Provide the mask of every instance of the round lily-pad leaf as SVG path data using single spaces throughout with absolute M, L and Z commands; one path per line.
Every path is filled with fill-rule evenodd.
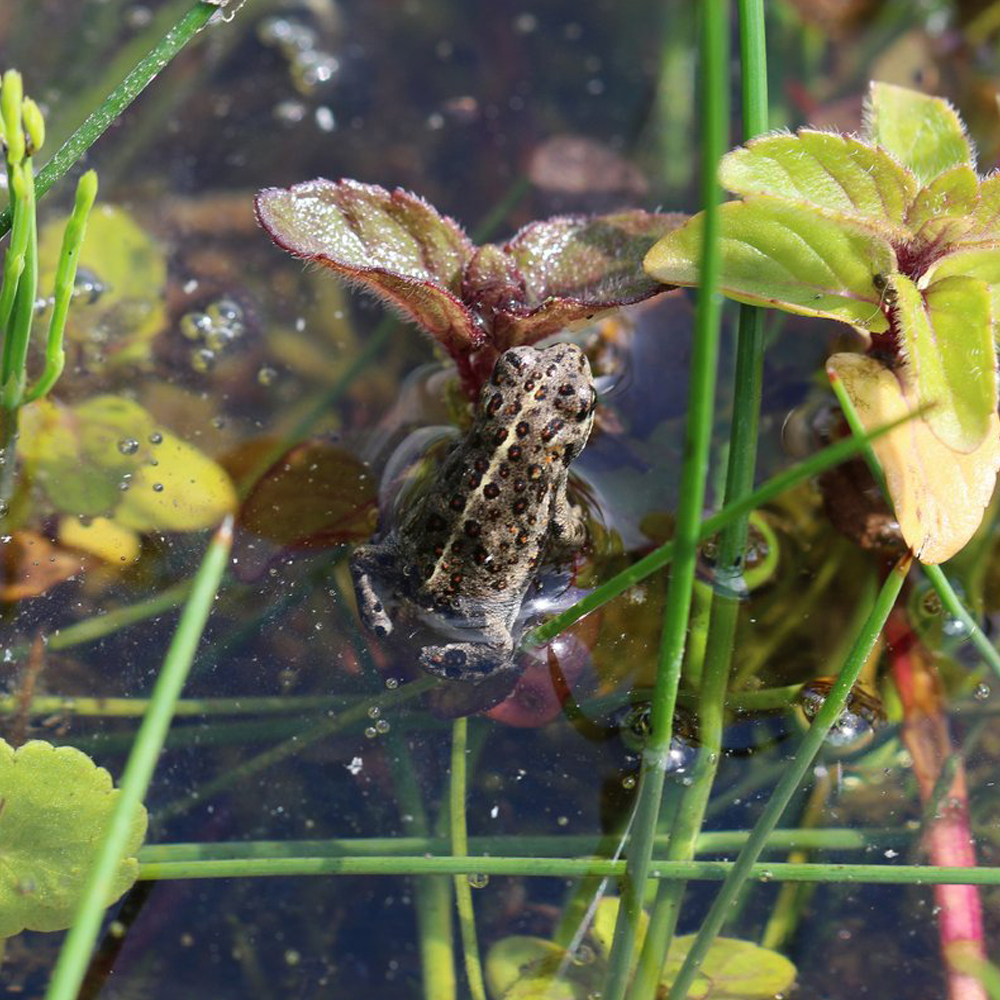
M 0 938 L 9 937 L 23 930 L 54 931 L 69 927 L 85 880 L 106 832 L 118 795 L 109 773 L 95 764 L 86 754 L 72 747 L 56 747 L 44 741 L 31 741 L 16 749 L 0 739 Z M 126 853 L 119 866 L 107 903 L 115 902 L 135 881 L 140 869 L 135 855 L 144 839 L 147 825 L 147 811 L 141 806 L 132 822 Z
M 541 938 L 526 936 L 512 936 L 501 939 L 491 947 L 486 957 L 485 968 L 487 987 L 493 1000 L 584 1000 L 589 992 L 582 984 L 569 981 L 557 973 L 565 959 L 565 950 L 554 943 Z
M 688 993 L 690 1000 L 767 1000 L 786 994 L 795 982 L 797 972 L 795 966 L 786 958 L 777 952 L 763 948 L 751 942 L 733 938 L 719 937 L 714 940 Z M 661 984 L 669 989 L 695 939 L 695 935 L 687 935 L 673 939 L 661 977 Z

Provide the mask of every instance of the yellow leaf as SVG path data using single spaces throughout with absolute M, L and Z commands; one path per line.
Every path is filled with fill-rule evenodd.
M 137 469 L 113 516 L 117 524 L 139 531 L 193 531 L 216 526 L 224 515 L 236 509 L 237 499 L 231 479 L 220 466 L 201 452 L 167 432 L 163 432 L 162 439 L 155 452 L 157 466 L 145 464 Z
M 885 475 L 888 491 L 904 538 L 920 562 L 933 564 L 943 562 L 962 549 L 977 529 L 994 490 L 1000 459 L 1000 417 L 993 411 L 983 443 L 971 453 L 961 453 L 946 446 L 923 419 L 916 418 L 873 441 L 873 448 Z M 857 411 L 864 430 L 868 432 L 901 419 L 919 409 L 915 396 L 907 395 L 893 373 L 876 360 L 856 354 L 834 354 L 826 365 L 831 380 L 840 380 Z
M 86 521 L 72 516 L 63 516 L 59 522 L 59 540 L 62 545 L 91 553 L 110 563 L 119 564 L 127 564 L 135 561 L 140 552 L 140 540 L 135 531 L 120 525 L 105 517 L 96 517 Z

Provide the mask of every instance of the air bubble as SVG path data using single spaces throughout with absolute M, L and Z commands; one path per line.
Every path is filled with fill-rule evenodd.
M 123 455 L 127 456 L 136 454 L 139 449 L 139 441 L 134 438 L 119 439 L 118 446 L 118 451 Z
M 216 356 L 214 352 L 206 348 L 199 348 L 191 352 L 191 367 L 196 371 L 202 373 L 207 373 L 213 369 L 216 361 Z
M 471 873 L 467 875 L 467 883 L 473 888 L 479 889 L 487 886 L 491 877 L 484 873 Z
M 278 373 L 273 367 L 265 366 L 258 370 L 257 375 L 257 379 L 258 383 L 264 386 L 270 385 L 276 380 Z
M 974 690 L 974 698 L 978 701 L 985 701 L 989 699 L 991 692 L 990 686 L 984 683 L 979 683 Z
M 205 312 L 197 311 L 183 315 L 180 321 L 180 329 L 183 336 L 190 340 L 198 340 L 214 327 L 211 319 Z

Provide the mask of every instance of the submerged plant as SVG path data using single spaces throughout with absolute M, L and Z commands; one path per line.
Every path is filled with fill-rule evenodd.
M 917 557 L 928 564 L 944 561 L 964 546 L 979 525 L 1000 468 L 1000 444 L 995 333 L 1000 316 L 1000 173 L 980 179 L 975 170 L 973 150 L 959 116 L 945 100 L 883 83 L 871 87 L 865 134 L 860 138 L 807 129 L 755 139 L 724 156 L 719 169 L 722 184 L 741 198 L 722 205 L 722 292 L 738 301 L 842 321 L 855 327 L 867 340 L 867 354 L 834 354 L 827 366 L 831 379 L 840 381 L 868 431 L 914 412 L 920 416 L 874 444 L 904 538 Z M 662 239 L 647 255 L 647 273 L 671 285 L 696 285 L 704 221 L 701 213 Z
M 318 179 L 286 189 L 268 188 L 256 196 L 257 217 L 276 244 L 296 256 L 321 264 L 370 292 L 430 333 L 455 362 L 469 395 L 475 397 L 499 355 L 511 347 L 531 344 L 602 311 L 645 300 L 665 289 L 641 270 L 642 257 L 657 239 L 681 224 L 687 216 L 633 210 L 598 216 L 561 216 L 528 224 L 504 245 L 474 245 L 456 222 L 413 194 L 349 180 L 333 181 Z

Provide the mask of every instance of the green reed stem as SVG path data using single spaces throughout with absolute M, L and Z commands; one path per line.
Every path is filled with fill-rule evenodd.
M 931 583 L 947 611 L 962 622 L 967 631 L 967 636 L 997 676 L 1000 677 L 1000 653 L 972 617 L 954 590 L 940 566 L 919 563 L 921 569 Z M 865 434 L 856 410 L 840 379 L 833 379 L 832 386 L 855 440 Z M 862 454 L 887 503 L 893 506 L 880 464 L 869 442 L 862 448 Z
M 736 518 L 766 504 L 787 490 L 861 452 L 866 445 L 899 426 L 917 418 L 914 413 L 866 435 L 863 439 L 846 438 L 828 446 L 792 468 L 778 474 L 748 495 L 702 521 L 699 530 L 699 541 L 711 537 Z M 528 633 L 522 642 L 523 647 L 544 645 L 575 622 L 601 607 L 670 563 L 674 557 L 675 541 L 671 540 L 651 552 L 623 571 L 610 578 L 577 603 Z
M 9 322 L 4 334 L 2 366 L 0 366 L 0 403 L 5 411 L 16 411 L 20 406 L 26 377 L 25 368 L 37 293 L 38 275 L 37 246 L 37 232 L 34 179 L 32 172 L 31 159 L 27 157 L 21 166 L 23 184 L 22 209 L 26 219 L 26 238 L 23 262 Z
M 175 706 L 174 717 L 196 717 L 200 719 L 214 716 L 290 714 L 305 712 L 320 712 L 344 706 L 345 699 L 341 696 L 277 696 L 179 699 Z M 151 701 L 146 698 L 100 697 L 81 697 L 66 695 L 33 697 L 27 710 L 32 716 L 56 714 L 77 717 L 136 718 L 145 714 Z M 12 713 L 22 708 L 16 695 L 0 697 L 0 714 Z M 371 704 L 371 698 L 357 698 L 367 706 Z
M 626 861 L 568 858 L 474 857 L 426 857 L 421 855 L 353 858 L 303 857 L 145 863 L 138 879 L 149 881 L 207 878 L 374 875 L 381 876 L 474 875 L 561 878 L 576 878 L 596 876 L 623 877 L 626 869 Z M 1000 867 L 944 867 L 924 865 L 803 863 L 771 862 L 740 866 L 740 861 L 657 861 L 648 873 L 650 878 L 689 881 L 724 881 L 723 888 L 739 872 L 741 887 L 749 878 L 762 882 L 811 882 L 837 884 L 954 885 L 1000 885 Z M 679 997 L 687 994 L 686 982 L 682 993 L 670 994 Z
M 126 76 L 85 120 L 48 161 L 38 174 L 36 183 L 38 197 L 43 196 L 58 180 L 62 178 L 147 86 L 203 27 L 219 7 L 196 0 L 191 7 L 135 67 Z M 0 238 L 11 228 L 11 214 L 9 208 L 0 214 Z
M 82 982 L 135 817 L 145 795 L 173 716 L 173 710 L 189 671 L 228 561 L 232 540 L 232 518 L 227 517 L 212 539 L 192 586 L 192 590 L 164 660 L 147 713 L 139 730 L 121 781 L 118 797 L 106 833 L 82 890 L 81 900 L 64 943 L 45 1000 L 74 1000 Z
M 900 592 L 910 566 L 910 556 L 904 556 L 890 572 L 864 625 L 858 635 L 834 685 L 784 772 L 744 847 L 716 897 L 670 989 L 667 1000 L 684 1000 L 705 956 L 753 869 L 771 834 L 841 712 L 852 689 L 879 636 Z M 768 865 L 769 870 L 780 867 Z
M 711 607 L 707 643 L 698 691 L 698 727 L 700 746 L 689 786 L 685 788 L 673 827 L 667 857 L 672 860 L 688 860 L 693 856 L 721 757 L 728 682 L 740 607 L 738 592 L 743 588 L 743 564 L 748 532 L 749 512 L 732 519 L 720 533 L 715 569 L 717 590 L 708 590 Z M 734 504 L 752 494 L 756 463 L 763 369 L 763 310 L 743 304 L 740 309 L 726 485 L 723 506 Z M 767 130 L 768 108 L 763 0 L 739 0 L 744 136 L 745 141 Z M 630 995 L 635 1000 L 652 1000 L 659 986 L 662 968 L 673 936 L 685 887 L 683 882 L 660 883 Z M 722 82 L 725 86 L 726 74 L 723 66 Z
M 451 885 L 447 877 L 437 876 L 416 879 L 413 888 L 420 954 L 424 1000 L 456 1000 L 457 990 L 453 941 Z M 385 736 L 399 813 L 406 827 L 418 835 L 415 839 L 433 840 L 412 757 L 397 728 L 393 727 Z M 442 851 L 447 851 L 447 844 L 442 840 Z
M 467 777 L 466 761 L 468 730 L 468 717 L 461 717 L 453 722 L 450 785 L 450 819 L 451 851 L 454 858 L 468 856 L 468 839 L 466 819 Z M 486 1000 L 486 992 L 478 945 L 471 887 L 467 875 L 456 874 L 454 883 L 467 982 L 473 1000 Z
M 53 305 L 46 340 L 44 369 L 37 383 L 25 396 L 23 401 L 27 403 L 46 395 L 61 375 L 65 361 L 63 338 L 67 316 L 74 289 L 79 258 L 79 251 L 85 237 L 87 221 L 97 194 L 97 175 L 92 169 L 81 176 L 77 186 L 73 211 L 64 232 L 56 274 Z
M 139 851 L 140 864 L 168 862 L 306 857 L 436 856 L 447 855 L 451 848 L 449 837 L 422 835 L 412 836 L 337 838 L 318 840 L 283 840 L 146 844 Z M 856 851 L 873 852 L 890 847 L 897 848 L 919 843 L 919 833 L 907 828 L 800 828 L 776 829 L 768 839 L 767 850 L 783 853 L 793 850 Z M 539 858 L 588 855 L 607 860 L 598 851 L 605 837 L 594 835 L 511 835 L 469 836 L 468 846 L 471 856 Z M 702 855 L 735 852 L 744 846 L 750 835 L 748 829 L 700 832 L 695 850 Z M 668 835 L 657 835 L 655 848 L 665 849 L 669 841 Z M 664 854 L 653 861 L 667 861 Z M 410 825 L 419 826 L 419 819 Z
M 689 618 L 711 442 L 722 302 L 717 293 L 721 269 L 719 237 L 721 192 L 716 176 L 719 161 L 727 145 L 728 116 L 728 0 L 706 0 L 700 7 L 702 139 L 701 187 L 704 216 L 704 235 L 699 271 L 700 276 L 691 367 L 685 451 L 674 540 L 675 556 L 667 592 L 657 676 L 651 710 L 651 731 L 643 753 L 632 838 L 629 845 L 626 870 L 603 996 L 608 1000 L 623 1000 L 626 993 L 661 802 Z

